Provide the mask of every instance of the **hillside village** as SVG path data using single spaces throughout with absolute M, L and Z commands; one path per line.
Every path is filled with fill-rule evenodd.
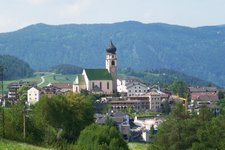
M 1 1 L 0 18 L 1 22 L 0 27 L 0 150 L 225 150 L 225 30 L 225 0 L 198 0 L 190 0 L 186 1 L 176 0 L 127 0 L 25 0 L 17 0 L 15 1 Z
M 27 105 L 29 106 L 34 104 L 39 101 L 42 95 L 55 95 L 69 92 L 78 93 L 85 93 L 101 95 L 101 97 L 95 101 L 96 107 L 106 106 L 106 105 L 110 106 L 110 111 L 103 113 L 97 111 L 95 117 L 96 123 L 105 124 L 108 118 L 113 119 L 116 123 L 120 132 L 126 140 L 137 141 L 143 141 L 148 142 L 151 128 L 152 126 L 157 134 L 157 126 L 166 119 L 160 116 L 167 106 L 165 105 L 170 105 L 176 102 L 182 102 L 187 112 L 191 112 L 194 110 L 198 113 L 200 106 L 205 105 L 209 108 L 216 114 L 218 114 L 220 110 L 216 103 L 219 100 L 218 95 L 219 90 L 215 87 L 189 87 L 189 91 L 190 95 L 187 97 L 180 97 L 171 91 L 162 88 L 158 85 L 149 85 L 137 79 L 125 78 L 118 78 L 117 71 L 119 60 L 117 60 L 117 52 L 120 52 L 113 43 L 111 40 L 108 46 L 106 49 L 105 68 L 101 68 L 83 69 L 82 74 L 76 75 L 73 83 L 51 83 L 44 87 L 40 87 L 34 82 L 17 82 L 9 84 L 8 89 L 8 93 L 3 100 L 8 103 L 15 103 L 19 100 L 17 90 L 23 86 L 28 87 L 27 92 Z M 142 113 L 151 112 L 155 114 L 152 118 L 131 117 L 127 111 L 130 109 L 137 113 L 144 112 Z

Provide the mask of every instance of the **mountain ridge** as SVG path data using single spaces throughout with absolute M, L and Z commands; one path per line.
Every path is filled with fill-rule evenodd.
M 118 62 L 119 69 L 128 67 L 141 70 L 148 69 L 153 69 L 164 68 L 176 70 L 217 84 L 221 86 L 225 86 L 225 73 L 224 66 L 225 62 L 223 58 L 225 54 L 225 26 L 198 27 L 194 28 L 175 25 L 171 25 L 160 23 L 147 24 L 131 21 L 126 22 L 122 22 L 110 24 L 78 24 L 56 25 L 47 25 L 43 23 L 29 26 L 14 32 L 6 33 L 0 33 L 0 54 L 8 54 L 13 55 L 26 61 L 35 69 L 47 69 L 51 66 L 63 63 L 66 64 L 72 64 L 89 68 L 104 67 L 105 61 L 105 50 L 110 39 L 112 39 L 117 48 Z

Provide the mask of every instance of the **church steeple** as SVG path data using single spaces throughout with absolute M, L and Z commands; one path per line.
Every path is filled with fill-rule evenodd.
M 112 40 L 110 40 L 110 42 L 108 46 L 108 48 L 106 48 L 106 68 L 111 75 L 112 75 L 113 81 L 113 91 L 114 93 L 117 92 L 117 62 L 116 51 L 117 49 L 112 42 Z
M 108 48 L 106 48 L 107 53 L 110 53 L 115 54 L 117 49 L 112 42 L 112 40 L 110 40 L 110 42 L 108 46 Z

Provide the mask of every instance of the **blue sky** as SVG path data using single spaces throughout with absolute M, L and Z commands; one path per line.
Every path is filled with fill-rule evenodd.
M 153 23 L 158 22 L 181 25 L 189 26 L 193 27 L 211 25 L 216 25 L 225 24 L 225 0 L 0 0 L 0 32 L 4 32 L 13 31 L 31 24 L 41 23 L 52 24 L 62 24 L 75 23 L 79 24 L 84 23 L 111 23 L 131 20 L 138 21 L 145 23 Z

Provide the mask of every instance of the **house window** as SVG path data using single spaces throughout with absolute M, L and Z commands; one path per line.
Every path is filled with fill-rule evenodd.
M 100 89 L 102 89 L 102 82 L 100 82 Z
M 94 89 L 94 82 L 92 82 L 92 89 Z
M 107 89 L 109 89 L 109 82 L 107 82 Z
M 137 92 L 137 90 L 134 91 Z

